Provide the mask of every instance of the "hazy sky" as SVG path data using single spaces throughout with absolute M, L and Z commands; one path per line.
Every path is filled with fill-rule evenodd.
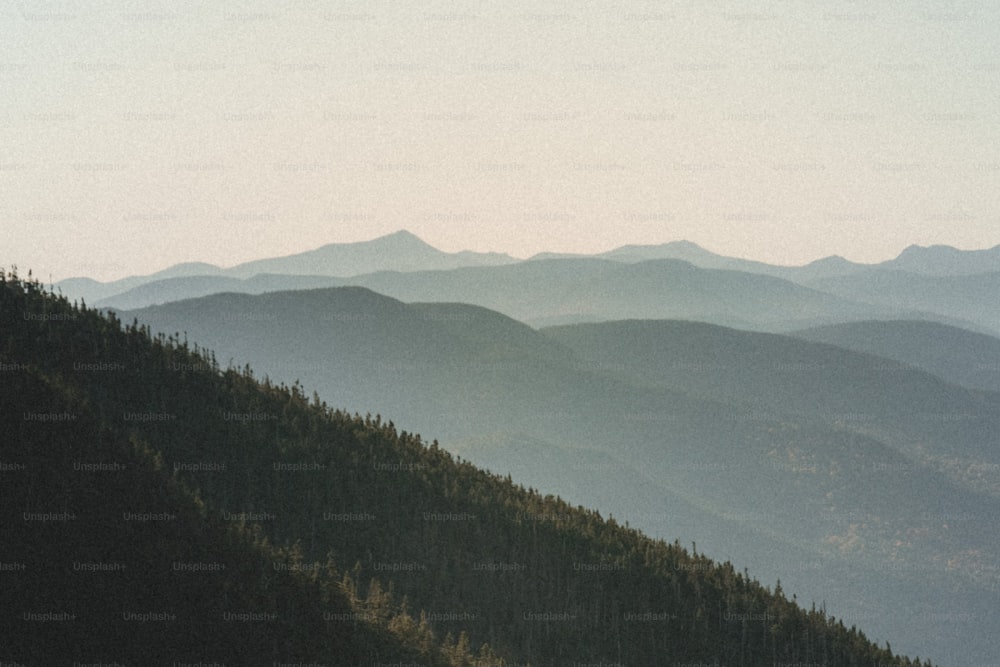
M 74 274 L 111 279 L 197 259 L 223 265 L 314 248 L 325 243 L 364 240 L 406 227 L 441 250 L 496 250 L 523 257 L 544 250 L 596 253 L 623 244 L 692 240 L 716 252 L 780 263 L 803 263 L 831 253 L 866 262 L 890 258 L 911 243 L 977 248 L 1000 244 L 1000 2 L 695 2 L 267 2 L 258 3 L 126 2 L 7 3 L 0 20 L 0 265 L 16 264 L 57 280 Z

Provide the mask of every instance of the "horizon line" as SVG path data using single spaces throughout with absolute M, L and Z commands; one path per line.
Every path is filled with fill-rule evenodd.
M 966 248 L 940 243 L 925 245 L 914 243 L 908 244 L 895 254 L 877 262 L 862 262 L 851 260 L 839 254 L 823 255 L 802 263 L 778 263 L 750 257 L 723 254 L 710 249 L 699 243 L 681 238 L 655 243 L 626 243 L 592 253 L 568 252 L 556 250 L 542 250 L 526 257 L 516 255 L 500 250 L 475 250 L 467 248 L 453 251 L 444 250 L 404 227 L 395 231 L 358 241 L 333 241 L 286 254 L 276 255 L 267 255 L 225 266 L 196 259 L 174 262 L 145 274 L 129 273 L 105 280 L 98 280 L 86 275 L 72 275 L 51 282 L 55 284 L 69 280 L 89 279 L 99 283 L 106 284 L 130 278 L 147 277 L 180 266 L 195 264 L 202 264 L 212 268 L 227 271 L 253 262 L 288 258 L 334 246 L 347 246 L 371 243 L 403 234 L 413 237 L 434 250 L 451 255 L 466 253 L 485 255 L 491 254 L 509 257 L 516 263 L 532 260 L 542 255 L 559 255 L 576 258 L 598 258 L 602 255 L 626 248 L 650 248 L 678 244 L 686 244 L 721 258 L 732 259 L 785 268 L 805 267 L 823 260 L 840 259 L 856 265 L 873 267 L 900 257 L 904 252 L 912 248 L 926 249 L 943 248 L 964 252 L 986 251 L 1000 248 L 1000 243 L 988 247 Z

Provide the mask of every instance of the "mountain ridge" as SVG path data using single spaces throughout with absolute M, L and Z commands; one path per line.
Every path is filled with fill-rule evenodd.
M 364 241 L 326 244 L 314 249 L 281 256 L 248 261 L 226 268 L 202 262 L 186 262 L 172 265 L 154 273 L 140 276 L 131 276 L 103 283 L 86 277 L 69 277 L 54 284 L 71 298 L 82 298 L 90 302 L 95 302 L 154 281 L 173 278 L 190 278 L 202 276 L 212 276 L 245 279 L 264 273 L 344 277 L 380 270 L 419 270 L 449 268 L 472 265 L 495 265 L 519 261 L 503 253 L 482 253 L 466 250 L 454 253 L 441 252 L 404 228 L 395 232 Z
M 150 274 L 103 282 L 84 277 L 70 277 L 56 283 L 71 299 L 81 297 L 90 302 L 110 297 L 149 282 L 175 277 L 224 276 L 246 279 L 260 273 L 346 277 L 386 270 L 410 271 L 475 266 L 489 266 L 561 258 L 601 258 L 619 261 L 639 261 L 653 259 L 681 259 L 705 268 L 721 268 L 775 276 L 805 284 L 811 281 L 845 275 L 872 268 L 908 270 L 927 275 L 967 275 L 1000 270 L 1000 245 L 987 249 L 965 251 L 946 246 L 909 246 L 893 259 L 871 264 L 855 263 L 838 256 L 823 257 L 798 266 L 787 266 L 716 254 L 691 241 L 681 240 L 652 245 L 628 244 L 603 252 L 588 254 L 541 252 L 523 260 L 502 253 L 465 251 L 449 253 L 438 250 L 411 232 L 403 229 L 363 242 L 331 243 L 309 250 L 277 257 L 257 259 L 226 268 L 200 262 L 179 263 Z M 379 253 L 392 256 L 391 262 L 380 257 Z M 351 252 L 360 255 L 351 259 Z
M 785 597 L 778 583 L 773 590 L 679 546 L 652 540 L 599 515 L 475 469 L 440 448 L 375 417 L 350 417 L 306 396 L 301 386 L 258 381 L 251 370 L 221 369 L 212 355 L 193 350 L 174 336 L 152 335 L 147 327 L 123 326 L 116 319 L 44 294 L 40 287 L 10 277 L 0 281 L 0 314 L 3 360 L 29 373 L 42 373 L 88 404 L 105 434 L 148 449 L 157 471 L 174 464 L 173 478 L 189 485 L 205 513 L 245 516 L 259 538 L 289 551 L 289 566 L 337 561 L 341 581 L 316 572 L 306 579 L 367 601 L 363 610 L 432 664 L 469 667 L 469 647 L 489 642 L 482 664 L 496 664 L 495 654 L 516 662 L 558 666 L 596 660 L 648 664 L 676 661 L 735 660 L 759 666 L 809 657 L 859 667 L 874 660 L 914 665 L 818 610 L 806 611 Z M 341 660 L 329 648 L 309 647 L 307 625 L 293 625 L 304 629 L 286 638 L 288 649 L 262 646 L 263 655 L 275 660 Z M 288 599 L 297 594 L 265 571 L 247 580 L 274 592 L 266 606 L 251 611 L 294 615 Z M 43 484 L 42 491 L 56 490 L 57 505 L 67 511 L 66 494 L 114 503 L 114 497 L 85 492 L 91 474 L 76 474 L 69 485 Z M 57 549 L 59 532 L 26 531 L 14 542 L 4 541 L 0 548 Z M 72 446 L 73 425 L 47 419 L 21 423 L 41 440 L 56 427 Z M 170 626 L 152 624 L 119 636 L 118 650 L 141 651 L 132 637 L 169 633 Z M 387 609 L 386 585 L 412 609 L 432 611 L 417 618 Z M 176 467 L 190 461 L 214 461 L 234 474 L 213 474 Z M 15 574 L 15 589 L 46 593 L 44 578 Z M 447 636 L 437 657 L 428 655 L 430 637 L 420 627 Z M 72 594 L 84 595 L 104 578 L 81 576 Z M 322 512 L 365 518 L 350 525 L 315 517 Z M 26 447 L 40 463 L 57 455 L 50 447 Z M 87 441 L 98 459 L 109 454 L 104 437 Z M 163 529 L 136 533 L 135 543 L 149 549 L 145 535 L 163 535 Z M 90 593 L 93 612 L 113 602 Z M 333 633 L 351 638 L 350 624 L 330 626 Z M 161 512 L 173 509 L 151 486 L 161 505 L 147 509 Z M 30 477 L 15 478 L 30 501 Z M 176 416 L 180 419 L 130 419 L 140 414 Z M 79 367 L 110 367 L 108 372 L 80 372 Z M 228 414 L 261 415 L 251 419 L 227 419 Z M 3 413 L 4 420 L 22 422 L 18 414 Z M 44 319 L 24 318 L 25 313 L 47 313 Z M 84 643 L 84 648 L 108 650 L 103 644 Z M 32 465 L 31 471 L 55 469 L 50 465 Z M 93 525 L 105 534 L 107 527 L 100 519 Z M 7 502 L 3 512 L 21 512 Z M 155 604 L 139 596 L 137 605 Z

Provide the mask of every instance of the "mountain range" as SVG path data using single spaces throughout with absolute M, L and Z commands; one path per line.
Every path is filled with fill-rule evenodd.
M 244 279 L 263 274 L 290 274 L 298 276 L 329 276 L 346 277 L 376 271 L 397 271 L 442 270 L 465 266 L 490 266 L 516 262 L 514 258 L 498 253 L 478 253 L 470 251 L 447 253 L 434 248 L 409 232 L 402 230 L 373 240 L 353 243 L 329 244 L 316 249 L 287 256 L 256 260 L 225 268 L 202 262 L 193 262 L 178 264 L 150 275 L 129 277 L 105 283 L 86 278 L 69 278 L 56 284 L 69 298 L 81 298 L 92 303 L 120 294 L 149 283 L 176 278 L 211 277 Z
M 858 265 L 833 256 L 801 267 L 784 267 L 716 255 L 686 241 L 654 246 L 627 246 L 595 256 L 562 256 L 544 253 L 524 262 L 498 254 L 439 252 L 405 230 L 364 243 L 335 244 L 290 257 L 261 260 L 226 269 L 200 264 L 177 265 L 161 273 L 103 284 L 85 279 L 68 279 L 55 285 L 66 296 L 104 307 L 129 309 L 227 291 L 251 293 L 357 284 L 405 301 L 454 301 L 484 306 L 536 326 L 635 318 L 692 319 L 741 328 L 776 332 L 862 320 L 917 319 L 952 325 L 991 335 L 1000 335 L 1000 306 L 992 297 L 1000 286 L 1000 250 L 964 251 L 938 246 L 927 248 L 910 247 L 893 260 L 877 265 Z
M 434 433 L 444 446 L 486 467 L 588 506 L 599 507 L 654 535 L 693 539 L 710 555 L 738 560 L 812 599 L 821 598 L 845 615 L 872 616 L 871 626 L 923 654 L 943 645 L 950 655 L 989 655 L 983 640 L 997 619 L 985 610 L 995 603 L 1000 550 L 990 517 L 1000 510 L 1000 395 L 944 380 L 912 364 L 791 336 L 744 331 L 704 323 L 648 320 L 569 325 L 537 330 L 491 310 L 462 304 L 407 304 L 356 286 L 253 295 L 220 294 L 117 314 L 122 318 L 197 340 L 237 367 L 247 363 L 274 380 L 303 382 L 333 404 L 355 411 L 377 411 L 422 433 Z M 890 612 L 893 607 L 911 609 L 917 618 L 938 609 L 979 609 L 974 622 L 927 624 Z M 902 349 L 928 350 L 918 337 Z
M 71 303 L 12 273 L 0 276 L 1 414 L 5 464 L 0 496 L 4 587 L 0 588 L 0 657 L 23 664 L 61 664 L 80 660 L 161 665 L 184 663 L 428 664 L 452 666 L 622 664 L 766 664 L 785 663 L 930 665 L 897 654 L 814 604 L 807 611 L 776 582 L 772 588 L 692 550 L 649 537 L 610 518 L 488 473 L 378 416 L 351 416 L 305 394 L 302 386 L 259 379 L 251 369 L 221 368 L 213 353 L 191 348 L 188 342 Z M 348 289 L 350 306 L 374 306 L 372 295 Z M 397 313 L 400 306 L 385 302 L 375 316 Z M 466 340 L 483 335 L 473 325 Z
M 903 364 L 908 364 L 925 370 L 955 384 L 1000 392 L 1000 346 L 997 338 L 933 322 L 923 321 L 859 321 L 791 332 L 791 335 L 813 341 L 827 343 L 852 350 L 868 353 Z
M 274 387 L 315 391 L 313 404 L 331 404 L 369 425 L 402 424 L 410 434 L 430 434 L 438 447 L 507 479 L 601 512 L 657 538 L 697 543 L 699 553 L 750 568 L 748 572 L 828 611 L 913 655 L 930 655 L 957 665 L 980 665 L 992 658 L 1000 622 L 1000 547 L 993 518 L 1000 508 L 1000 247 L 981 251 L 912 246 L 891 261 L 866 266 L 833 256 L 796 268 L 717 255 L 689 242 L 620 248 L 593 256 L 544 253 L 523 261 L 497 254 L 441 253 L 406 231 L 359 244 L 334 244 L 310 252 L 223 269 L 205 264 L 178 265 L 158 274 L 102 284 L 80 278 L 56 284 L 57 292 L 99 307 L 105 316 L 164 345 L 206 356 L 208 366 Z M 421 655 L 461 653 L 455 640 L 426 631 Z M 287 559 L 291 532 L 252 558 Z M 414 590 L 394 579 L 409 598 L 388 603 L 404 619 Z M 502 655 L 536 655 L 520 637 Z M 367 605 L 363 586 L 345 598 L 354 609 Z M 497 633 L 466 635 L 497 648 Z M 365 647 L 385 630 L 375 623 Z M 338 560 L 337 577 L 351 565 Z
M 825 257 L 801 266 L 784 266 L 719 255 L 688 241 L 675 241 L 656 245 L 627 245 L 593 256 L 617 261 L 636 262 L 658 259 L 682 259 L 703 268 L 728 269 L 776 276 L 799 281 L 812 280 L 850 274 L 868 269 L 896 270 L 925 275 L 944 276 L 970 275 L 1000 271 L 1000 247 L 968 251 L 942 245 L 926 246 L 910 245 L 895 258 L 874 264 L 855 263 L 836 255 Z M 531 259 L 567 258 L 585 256 L 563 253 L 540 253 Z

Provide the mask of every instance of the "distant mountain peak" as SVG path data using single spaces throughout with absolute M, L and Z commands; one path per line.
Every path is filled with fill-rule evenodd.
M 638 260 L 661 259 L 681 259 L 689 261 L 698 260 L 718 259 L 718 256 L 693 242 L 685 240 L 678 240 L 655 245 L 641 245 L 631 244 L 622 246 L 596 256 L 609 259 L 625 259 Z
M 246 278 L 261 273 L 270 273 L 288 275 L 321 275 L 346 277 L 382 271 L 403 271 L 438 270 L 468 266 L 504 264 L 516 261 L 505 255 L 468 252 L 450 253 L 437 249 L 406 229 L 399 230 L 367 241 L 327 244 L 315 249 L 286 256 L 252 261 L 232 267 L 226 271 L 227 275 Z
M 811 266 L 815 267 L 824 266 L 837 266 L 839 265 L 854 264 L 842 256 L 834 254 L 810 262 L 805 266 Z
M 928 246 L 924 246 L 917 244 L 911 244 L 902 251 L 899 256 L 917 254 L 931 252 L 949 252 L 947 253 L 961 252 L 951 246 L 943 244 L 933 244 Z
M 895 258 L 879 265 L 884 268 L 896 269 L 930 275 L 967 275 L 1000 271 L 1000 245 L 987 249 L 969 250 L 962 250 L 948 245 L 938 244 L 927 246 L 913 244 L 908 246 Z
M 669 247 L 690 249 L 705 250 L 705 248 L 694 242 L 687 240 L 676 240 L 664 244 L 663 243 L 664 247 Z
M 422 239 L 415 234 L 405 229 L 401 229 L 397 231 L 374 239 L 371 242 L 386 241 L 401 242 L 414 244 L 418 244 L 422 246 L 432 247 Z
M 379 247 L 391 248 L 395 250 L 425 250 L 429 249 L 439 251 L 408 230 L 402 229 L 397 231 L 370 239 L 352 242 L 331 242 L 309 251 L 286 256 L 290 257 L 307 253 L 321 252 L 327 250 Z
M 614 249 L 619 250 L 647 248 L 696 250 L 705 251 L 703 247 L 691 241 L 681 239 L 658 244 L 647 245 L 641 244 L 627 244 Z

